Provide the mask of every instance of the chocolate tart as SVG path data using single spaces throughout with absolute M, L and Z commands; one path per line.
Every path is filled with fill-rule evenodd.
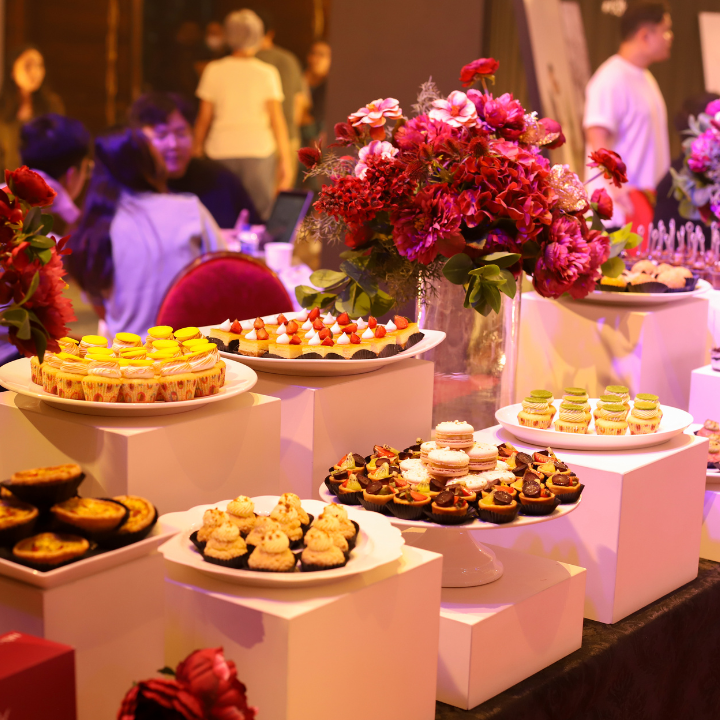
M 423 517 L 425 507 L 430 505 L 432 500 L 429 496 L 421 495 L 410 490 L 406 490 L 396 493 L 393 497 L 393 502 L 387 505 L 389 510 L 395 517 L 402 519 L 411 520 L 419 519 Z
M 154 505 L 144 498 L 137 496 L 125 496 L 115 496 L 113 500 L 120 503 L 128 508 L 129 512 L 125 521 L 109 536 L 102 540 L 101 545 L 112 549 L 122 547 L 140 541 L 149 535 L 158 520 L 158 512 Z
M 535 480 L 531 479 L 523 482 L 518 497 L 521 512 L 526 515 L 542 516 L 551 514 L 560 503 L 559 499 L 552 493 Z
M 549 491 L 556 495 L 560 502 L 564 504 L 571 504 L 577 502 L 585 486 L 579 482 L 577 476 L 561 473 L 559 473 L 547 479 L 546 486 Z M 569 484 L 557 485 L 561 482 L 569 482 Z
M 56 527 L 62 532 L 71 532 L 96 541 L 106 539 L 120 527 L 125 522 L 129 515 L 129 509 L 121 503 L 111 499 L 75 497 L 53 506 L 50 511 L 54 519 Z
M 21 540 L 32 535 L 39 515 L 38 509 L 30 504 L 11 498 L 1 498 L 0 503 L 0 545 L 12 546 Z
M 468 502 L 449 490 L 445 490 L 437 495 L 431 504 L 429 509 L 424 512 L 433 518 L 437 517 L 443 519 L 466 519 L 470 506 Z
M 18 498 L 35 506 L 49 506 L 69 499 L 76 495 L 78 488 L 83 481 L 85 477 L 80 467 L 74 463 L 56 466 L 37 468 L 15 473 L 10 480 L 5 481 L 1 484 Z
M 388 504 L 392 503 L 394 493 L 389 487 L 384 485 L 378 481 L 370 483 L 364 490 L 360 499 L 360 503 L 366 510 L 383 514 L 390 514 Z M 387 488 L 387 492 L 382 493 L 383 488 Z
M 469 523 L 478 519 L 478 513 L 474 506 L 468 506 L 467 514 L 461 515 L 438 514 L 433 512 L 431 507 L 429 508 L 424 508 L 424 513 L 425 519 L 440 525 L 460 525 Z
M 35 569 L 47 571 L 77 561 L 86 555 L 90 549 L 90 544 L 87 539 L 74 535 L 50 533 L 42 533 L 21 540 L 14 547 L 12 552 L 14 560 Z
M 482 520 L 496 524 L 503 524 L 511 522 L 517 517 L 520 508 L 518 503 L 509 493 L 505 492 L 506 488 L 485 495 L 478 505 L 478 515 Z M 485 502 L 489 497 L 492 502 Z
M 340 503 L 347 505 L 360 505 L 360 499 L 363 495 L 364 490 L 344 490 L 344 483 L 337 488 L 337 498 Z

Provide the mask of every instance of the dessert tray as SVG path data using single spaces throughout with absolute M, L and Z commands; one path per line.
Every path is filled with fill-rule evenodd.
M 576 450 L 604 450 L 608 451 L 644 448 L 662 444 L 683 433 L 693 422 L 692 416 L 685 411 L 664 405 L 662 406 L 663 416 L 657 432 L 640 435 L 598 435 L 592 430 L 586 434 L 559 432 L 552 429 L 543 429 L 521 426 L 518 420 L 518 414 L 522 409 L 522 403 L 501 407 L 495 414 L 496 419 L 507 431 L 520 440 L 539 447 L 553 447 Z M 591 398 L 589 402 L 593 411 L 598 400 Z
M 320 572 L 297 572 L 291 573 L 269 572 L 235 569 L 209 563 L 205 561 L 190 539 L 190 535 L 202 526 L 203 513 L 210 508 L 226 509 L 229 500 L 209 505 L 197 506 L 187 511 L 167 514 L 161 517 L 161 522 L 180 532 L 159 548 L 166 560 L 198 571 L 222 581 L 249 586 L 284 588 L 295 588 L 321 585 L 341 581 L 398 560 L 401 556 L 404 541 L 400 531 L 391 525 L 387 517 L 374 513 L 366 513 L 362 508 L 346 507 L 350 519 L 360 526 L 357 542 L 345 566 Z M 261 496 L 252 499 L 257 515 L 269 514 L 278 501 L 278 496 Z M 316 500 L 302 500 L 302 508 L 317 518 L 327 504 Z
M 198 409 L 209 403 L 219 402 L 248 391 L 257 383 L 257 375 L 251 368 L 234 363 L 227 365 L 225 385 L 216 394 L 177 402 L 127 403 L 92 402 L 63 398 L 44 391 L 42 387 L 31 382 L 30 359 L 23 358 L 11 362 L 0 367 L 0 385 L 19 394 L 41 400 L 52 407 L 70 412 L 87 415 L 114 416 L 154 416 L 176 414 Z
M 583 302 L 596 304 L 634 306 L 643 306 L 682 302 L 688 298 L 701 296 L 713 288 L 707 281 L 700 279 L 697 283 L 696 288 L 691 291 L 684 291 L 653 293 L 627 292 L 621 292 L 596 290 L 580 300 L 574 300 L 569 297 L 563 296 L 563 300 L 570 302 Z

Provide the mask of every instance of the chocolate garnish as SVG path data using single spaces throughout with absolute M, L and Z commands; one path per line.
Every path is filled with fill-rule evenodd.
M 333 476 L 336 480 L 344 480 L 348 478 L 349 474 L 348 470 L 345 469 L 343 470 L 334 471 Z
M 556 469 L 561 472 L 564 472 L 568 470 L 568 466 L 563 463 L 555 460 L 554 464 Z
M 496 491 L 493 496 L 494 503 L 498 505 L 510 505 L 512 502 L 512 496 L 508 493 L 504 491 Z
M 369 483 L 365 489 L 367 493 L 373 495 L 377 495 L 383 487 L 382 483 L 377 481 Z
M 430 482 L 430 489 L 434 492 L 438 492 L 444 490 L 447 480 L 438 478 L 433 478 Z
M 390 465 L 391 463 L 389 458 L 385 457 L 380 457 L 376 458 L 375 463 L 376 467 L 380 467 L 381 465 L 386 464 Z
M 399 453 L 398 458 L 400 461 L 410 459 L 412 459 L 414 456 L 413 452 L 407 451 L 403 451 Z
M 442 491 L 435 499 L 435 503 L 440 507 L 451 507 L 454 503 L 454 493 L 447 491 Z
M 515 459 L 516 465 L 522 464 L 527 466 L 531 464 L 533 460 L 531 456 L 525 453 L 521 452 L 517 454 Z
M 366 488 L 371 482 L 368 476 L 364 473 L 361 472 L 356 474 L 355 476 L 361 487 Z
M 536 498 L 541 496 L 541 486 L 537 481 L 533 480 L 528 480 L 523 483 L 522 490 L 523 494 L 527 497 L 532 498 Z
M 364 467 L 366 464 L 364 457 L 356 453 L 352 453 L 352 456 L 357 467 Z
M 515 468 L 510 471 L 517 477 L 523 477 L 525 473 L 528 468 L 527 466 L 523 465 L 520 466 Z
M 497 446 L 498 454 L 503 457 L 509 457 L 515 452 L 514 448 L 506 443 L 503 443 Z
M 567 475 L 560 474 L 556 474 L 552 476 L 551 481 L 554 485 L 562 487 L 571 487 L 571 478 Z
M 534 481 L 539 482 L 542 476 L 534 469 L 527 467 L 523 476 L 523 482 Z

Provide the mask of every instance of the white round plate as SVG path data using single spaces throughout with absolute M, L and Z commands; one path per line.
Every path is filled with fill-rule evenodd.
M 469 523 L 458 525 L 443 525 L 426 520 L 406 520 L 390 516 L 385 516 L 373 511 L 367 511 L 361 506 L 345 506 L 349 510 L 353 508 L 365 513 L 363 517 L 377 515 L 386 519 L 394 526 L 402 530 L 406 530 L 411 528 L 461 532 L 471 530 L 494 530 L 532 525 L 564 517 L 576 509 L 582 501 L 582 494 L 577 502 L 572 504 L 560 504 L 551 515 L 539 516 L 518 515 L 514 521 L 504 524 L 496 524 L 479 520 L 475 520 Z M 323 482 L 319 490 L 321 498 L 327 502 L 337 502 Z M 492 542 L 489 538 L 486 542 Z
M 517 417 L 522 407 L 522 402 L 499 409 L 495 414 L 496 419 L 504 428 L 518 439 L 537 446 L 578 450 L 603 450 L 610 451 L 643 448 L 662 444 L 685 431 L 693 422 L 692 415 L 682 410 L 662 405 L 663 416 L 658 430 L 654 433 L 639 435 L 628 434 L 620 436 L 598 435 L 592 430 L 587 434 L 558 432 L 553 429 L 541 429 L 525 427 L 519 424 Z M 597 400 L 590 399 L 590 407 L 594 410 Z
M 419 355 L 432 349 L 444 341 L 446 335 L 443 331 L 429 330 L 422 330 L 425 337 L 414 346 L 391 357 L 356 360 L 349 359 L 337 360 L 328 359 L 317 360 L 262 358 L 250 357 L 227 352 L 220 352 L 223 357 L 251 367 L 256 371 L 289 376 L 344 376 L 368 373 L 397 362 Z M 205 337 L 210 335 L 211 327 L 199 328 Z M 292 319 L 293 313 L 284 313 L 288 319 Z
M 185 401 L 145 403 L 116 403 L 94 402 L 61 398 L 55 395 L 45 392 L 41 386 L 35 384 L 31 381 L 30 360 L 25 357 L 0 366 L 0 385 L 19 394 L 38 399 L 55 408 L 84 415 L 114 416 L 156 416 L 182 413 L 197 409 L 207 404 L 222 401 L 248 391 L 257 383 L 257 375 L 252 369 L 234 363 L 226 364 L 226 382 L 217 394 Z
M 700 296 L 713 288 L 707 281 L 699 279 L 694 291 L 671 293 L 639 293 L 604 291 L 596 290 L 584 298 L 577 301 L 565 296 L 561 299 L 571 302 L 588 302 L 597 304 L 616 305 L 642 306 L 680 302 L 688 298 Z
M 203 513 L 210 508 L 225 509 L 229 500 L 214 504 L 198 506 L 182 513 L 173 513 L 162 516 L 162 523 L 178 528 L 182 531 L 159 549 L 165 559 L 191 568 L 224 581 L 249 586 L 292 588 L 322 585 L 343 580 L 392 562 L 400 558 L 404 541 L 399 530 L 393 527 L 385 516 L 371 513 L 365 514 L 362 508 L 347 507 L 349 519 L 356 521 L 360 527 L 359 539 L 345 567 L 330 570 L 304 573 L 269 573 L 231 569 L 205 562 L 188 537 L 201 526 Z M 277 503 L 278 496 L 262 496 L 253 498 L 257 515 L 269 514 Z M 302 507 L 310 514 L 318 517 L 327 503 L 315 500 L 302 500 Z

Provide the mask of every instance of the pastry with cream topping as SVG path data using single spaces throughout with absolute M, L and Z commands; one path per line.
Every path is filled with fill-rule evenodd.
M 174 402 L 190 400 L 195 397 L 197 380 L 192 370 L 187 356 L 162 360 L 159 369 L 159 398 L 167 402 Z
M 627 417 L 627 422 L 631 435 L 636 435 L 647 434 L 656 432 L 660 424 L 661 418 L 661 414 L 657 402 L 638 400 L 636 398 L 632 409 Z
M 226 511 L 229 517 L 231 523 L 237 526 L 242 536 L 247 537 L 256 525 L 256 515 L 254 511 L 254 503 L 248 496 L 239 496 L 228 503 Z
M 87 367 L 87 375 L 83 377 L 81 383 L 85 401 L 90 402 L 109 402 L 114 403 L 118 401 L 123 383 L 121 364 L 129 361 L 106 356 L 96 356 L 89 353 L 85 359 L 90 361 Z
M 106 337 L 95 335 L 87 335 L 82 337 L 78 347 L 80 357 L 85 357 L 88 351 L 94 348 L 108 349 L 108 341 Z
M 552 411 L 547 400 L 538 397 L 528 396 L 522 401 L 522 408 L 518 415 L 518 421 L 520 425 L 527 427 L 542 429 L 548 429 L 552 422 L 554 407 Z
M 619 385 L 607 385 L 604 395 L 614 397 L 617 404 L 623 404 L 629 412 L 630 408 L 630 396 L 628 387 Z
M 624 435 L 628 428 L 627 416 L 628 412 L 624 404 L 614 404 L 606 405 L 600 409 L 598 416 L 595 422 L 595 430 L 598 435 Z
M 588 425 L 585 411 L 582 406 L 576 403 L 562 402 L 560 405 L 558 416 L 555 422 L 555 430 L 559 432 L 565 432 L 581 434 L 586 434 Z
M 309 530 L 304 539 L 305 547 L 301 555 L 301 571 L 308 572 L 325 570 L 343 567 L 347 561 L 346 556 L 336 544 L 330 534 L 314 526 Z
M 60 367 L 57 373 L 57 396 L 63 398 L 77 400 L 81 400 L 85 399 L 82 381 L 87 377 L 91 363 L 90 356 L 87 354 L 83 357 L 61 353 L 58 357 L 61 361 Z
M 148 351 L 153 351 L 153 342 L 156 340 L 163 340 L 174 339 L 173 332 L 173 328 L 169 326 L 157 326 L 148 329 L 145 342 L 145 346 Z
M 212 530 L 203 551 L 203 559 L 208 562 L 229 568 L 240 569 L 244 567 L 248 556 L 248 550 L 247 545 L 240 532 L 239 528 L 233 522 L 226 522 Z
M 262 536 L 260 542 L 251 553 L 248 560 L 248 569 L 265 572 L 294 572 L 297 560 L 295 556 L 289 547 L 289 540 L 286 534 L 280 530 L 271 530 Z
M 529 397 L 535 398 L 546 401 L 553 417 L 554 417 L 557 412 L 557 410 L 554 405 L 554 397 L 552 392 L 545 390 L 541 389 L 531 390 Z
M 116 356 L 120 356 L 122 350 L 137 349 L 142 347 L 143 343 L 141 337 L 135 334 L 122 332 L 116 334 L 113 340 L 111 348 L 113 352 Z
M 122 383 L 119 400 L 123 402 L 152 403 L 156 401 L 160 384 L 155 372 L 153 359 L 139 359 L 137 360 L 128 360 L 126 364 L 121 365 Z
M 71 358 L 76 356 L 66 353 L 52 354 L 54 353 L 46 353 L 41 367 L 42 379 L 42 383 L 44 391 L 56 395 L 58 394 L 58 376 L 64 359 Z

